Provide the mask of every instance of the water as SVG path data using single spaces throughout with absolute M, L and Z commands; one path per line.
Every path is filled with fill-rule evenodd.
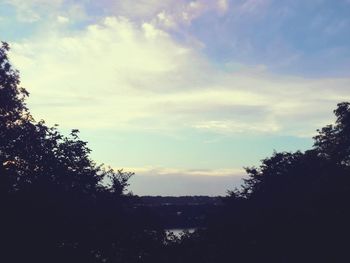
M 180 237 L 184 231 L 189 231 L 187 232 L 192 233 L 197 229 L 195 228 L 178 228 L 174 229 L 166 229 L 166 233 L 169 234 L 171 231 L 175 236 Z

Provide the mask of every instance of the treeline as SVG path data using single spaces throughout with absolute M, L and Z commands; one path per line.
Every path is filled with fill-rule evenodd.
M 144 205 L 151 206 L 173 205 L 221 205 L 222 203 L 222 197 L 218 196 L 217 197 L 207 196 L 140 196 L 140 203 Z
M 157 218 L 161 226 L 165 229 L 184 229 L 193 228 L 206 227 L 208 217 L 218 211 L 218 207 L 210 205 L 168 205 L 166 206 L 155 206 L 149 207 L 149 209 L 153 215 Z
M 222 197 L 198 196 L 181 196 L 177 197 L 171 196 L 141 196 L 136 204 L 139 207 L 147 207 L 152 214 L 156 217 L 161 227 L 165 229 L 177 229 L 200 228 L 207 227 L 208 218 L 214 215 L 220 210 L 223 203 Z
M 94 163 L 90 158 L 86 142 L 80 140 L 76 129 L 68 136 L 64 136 L 54 127 L 49 127 L 42 121 L 35 121 L 25 104 L 28 92 L 20 86 L 19 74 L 11 67 L 7 55 L 9 46 L 4 42 L 0 48 L 0 241 L 0 261 L 8 263 L 37 262 L 107 263 L 160 262 L 180 263 L 249 262 L 349 262 L 348 250 L 350 243 L 350 103 L 340 103 L 335 111 L 336 123 L 320 129 L 314 139 L 314 148 L 304 152 L 286 152 L 276 153 L 262 161 L 261 166 L 246 168 L 248 176 L 241 188 L 232 191 L 223 199 L 219 209 L 206 219 L 206 226 L 191 234 L 187 233 L 180 237 L 165 234 L 160 218 L 146 205 L 139 205 L 140 199 L 127 192 L 128 182 L 131 173 L 116 171 Z

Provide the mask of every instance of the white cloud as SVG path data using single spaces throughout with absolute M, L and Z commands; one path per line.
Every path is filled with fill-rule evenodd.
M 145 93 L 150 89 L 154 89 L 155 80 L 159 78 L 166 79 L 169 75 L 177 73 L 187 60 L 188 49 L 173 42 L 167 34 L 146 23 L 141 26 L 136 25 L 124 18 L 106 18 L 102 23 L 89 26 L 85 31 L 75 35 L 65 34 L 58 32 L 44 33 L 36 38 L 19 43 L 13 44 L 12 57 L 13 62 L 22 72 L 23 82 L 32 94 L 30 101 L 34 109 L 42 104 L 55 105 L 66 103 L 60 113 L 53 107 L 48 107 L 46 113 L 37 115 L 50 121 L 66 123 L 67 113 L 75 108 L 74 117 L 83 120 L 92 117 L 97 120 L 98 125 L 113 125 L 111 119 L 120 125 L 136 118 L 147 117 L 150 113 L 143 108 L 152 103 L 153 99 L 145 100 Z M 96 104 L 89 104 L 88 98 L 96 100 Z M 86 116 L 86 109 L 89 109 L 90 117 Z M 68 117 L 68 124 L 72 124 Z M 162 87 L 163 91 L 168 87 Z
M 57 22 L 61 24 L 64 24 L 69 23 L 69 18 L 64 16 L 57 16 Z
M 266 121 L 251 123 L 238 122 L 234 120 L 223 120 L 219 121 L 213 120 L 211 121 L 206 121 L 197 123 L 192 127 L 199 129 L 203 129 L 220 133 L 226 134 L 251 132 L 252 133 L 273 133 L 277 132 L 281 130 L 281 128 L 276 121 L 269 122 L 265 120 Z
M 175 133 L 180 129 L 201 129 L 217 133 L 231 134 L 240 133 L 263 133 L 305 136 L 321 126 L 330 122 L 331 112 L 337 102 L 350 99 L 350 79 L 310 79 L 271 75 L 266 68 L 258 66 L 257 70 L 243 68 L 228 72 L 213 67 L 195 48 L 178 43 L 166 32 L 149 23 L 139 24 L 122 17 L 109 17 L 80 31 L 64 32 L 58 27 L 53 26 L 53 30 L 45 30 L 41 35 L 12 44 L 11 58 L 21 73 L 23 84 L 31 92 L 30 105 L 35 117 L 47 120 L 50 124 L 59 123 L 65 128 L 98 129 L 119 129 L 154 130 Z

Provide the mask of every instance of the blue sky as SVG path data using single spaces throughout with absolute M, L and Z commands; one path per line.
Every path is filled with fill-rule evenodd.
M 74 128 L 80 129 L 82 138 L 88 141 L 94 159 L 113 167 L 135 172 L 130 188 L 135 194 L 169 195 L 203 194 L 216 195 L 238 186 L 244 173 L 243 167 L 255 165 L 275 151 L 292 151 L 310 148 L 315 130 L 334 121 L 332 111 L 338 102 L 350 100 L 350 0 L 281 1 L 273 0 L 135 0 L 131 1 L 111 0 L 90 1 L 86 0 L 0 0 L 0 37 L 12 45 L 11 60 L 21 73 L 22 84 L 31 94 L 28 104 L 35 118 L 46 120 L 49 125 L 58 123 L 64 132 Z

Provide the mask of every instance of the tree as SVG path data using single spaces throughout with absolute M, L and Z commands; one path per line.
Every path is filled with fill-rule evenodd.
M 332 159 L 339 164 L 342 165 L 350 166 L 350 103 L 346 102 L 341 102 L 343 103 L 339 103 L 337 108 L 334 112 L 336 117 L 335 125 L 329 125 L 325 127 L 320 130 L 318 130 L 319 134 L 314 137 L 315 141 L 314 146 L 316 151 L 318 151 L 319 155 L 324 157 L 328 159 Z
M 6 117 L 14 121 L 22 118 L 26 115 L 28 115 L 28 110 L 24 102 L 25 98 L 29 95 L 27 91 L 23 88 L 19 87 L 20 82 L 19 77 L 18 71 L 14 70 L 11 65 L 9 61 L 7 53 L 9 50 L 9 45 L 3 41 L 0 47 L 0 88 L 1 92 L 0 103 L 0 109 L 1 117 L 4 118 Z M 1 123 L 4 124 L 3 119 L 2 119 Z
M 0 179 L 2 192 L 6 190 L 4 188 L 9 187 L 10 181 L 7 171 L 8 170 L 15 165 L 16 161 L 14 150 L 15 146 L 19 139 L 19 126 L 23 123 L 31 119 L 25 104 L 24 99 L 28 96 L 28 92 L 24 89 L 19 87 L 19 76 L 17 71 L 12 68 L 8 58 L 7 52 L 9 51 L 9 44 L 2 42 L 0 49 Z
M 36 122 L 29 112 L 24 100 L 29 94 L 25 89 L 20 87 L 20 81 L 18 71 L 14 70 L 10 64 L 7 53 L 9 50 L 9 45 L 3 42 L 0 51 L 0 162 L 2 171 L 1 176 L 10 175 L 13 180 L 12 190 L 16 189 L 22 184 L 32 183 L 35 180 L 39 180 L 44 178 L 53 182 L 66 188 L 73 187 L 78 187 L 83 191 L 95 191 L 99 189 L 100 184 L 104 177 L 112 177 L 115 187 L 119 182 L 120 185 L 119 194 L 122 194 L 127 185 L 127 181 L 130 175 L 120 172 L 116 173 L 112 170 L 105 170 L 102 166 L 98 166 L 90 159 L 89 155 L 91 151 L 87 146 L 87 143 L 79 139 L 78 130 L 72 130 L 69 137 L 63 136 L 57 129 L 57 127 L 47 127 L 44 121 Z
M 117 262 L 138 262 L 147 252 L 152 244 L 161 244 L 162 235 L 161 231 L 152 231 L 143 226 L 142 218 L 132 206 L 131 196 L 125 195 L 131 173 L 106 168 L 102 165 L 96 165 L 90 157 L 90 151 L 86 142 L 79 139 L 79 130 L 72 130 L 69 136 L 62 135 L 56 127 L 48 127 L 44 121 L 35 121 L 24 102 L 29 93 L 20 86 L 19 72 L 12 68 L 8 57 L 9 45 L 3 42 L 0 49 L 0 215 L 0 261 L 7 262 L 108 262 L 113 259 Z
M 350 235 L 350 210 L 349 206 L 350 196 L 350 103 L 344 102 L 339 104 L 334 112 L 336 117 L 335 125 L 329 125 L 318 131 L 313 148 L 304 152 L 276 152 L 270 157 L 263 159 L 259 167 L 250 167 L 246 169 L 248 175 L 241 188 L 232 191 L 225 199 L 225 205 L 219 214 L 212 218 L 208 228 L 197 233 L 183 250 L 191 252 L 192 257 L 190 262 L 227 262 L 235 260 L 242 262 L 341 262 L 347 259 L 348 236 Z

